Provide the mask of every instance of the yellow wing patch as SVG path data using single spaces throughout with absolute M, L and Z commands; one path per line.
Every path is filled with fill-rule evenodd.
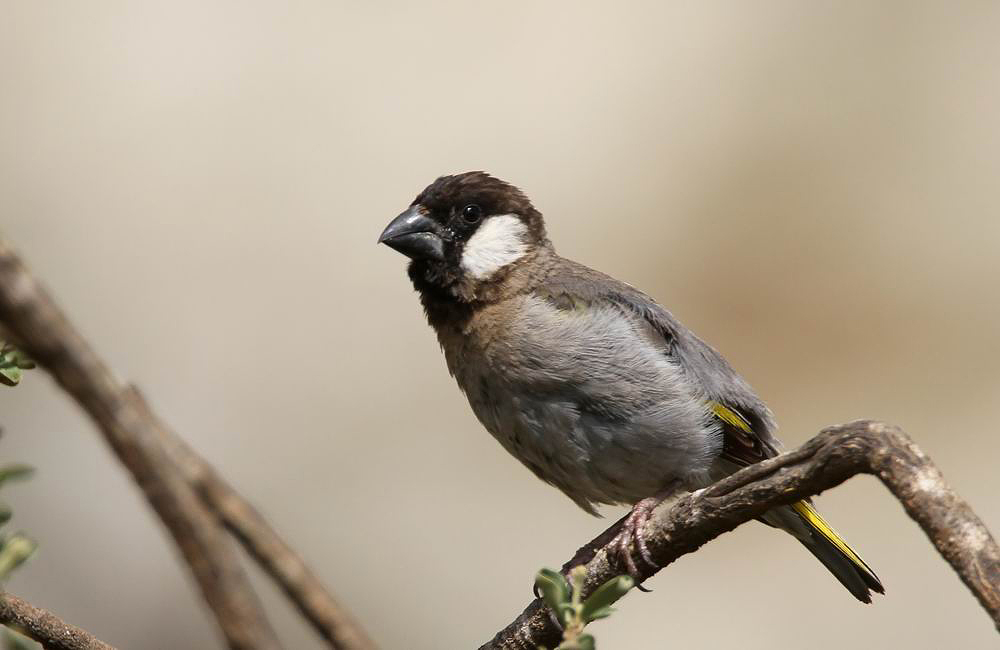
M 711 401 L 710 405 L 713 412 L 719 419 L 736 428 L 747 433 L 753 433 L 750 423 L 740 414 L 736 411 L 716 401 Z

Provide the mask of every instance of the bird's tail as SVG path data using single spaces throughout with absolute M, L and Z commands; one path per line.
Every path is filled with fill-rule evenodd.
M 871 590 L 880 594 L 884 593 L 884 587 L 870 567 L 861 558 L 829 525 L 807 501 L 800 501 L 788 507 L 775 509 L 765 515 L 765 520 L 790 532 L 861 602 L 871 603 Z

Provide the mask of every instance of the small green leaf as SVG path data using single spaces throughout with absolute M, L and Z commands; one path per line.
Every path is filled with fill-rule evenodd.
M 12 511 L 9 505 L 4 503 L 0 503 L 0 527 L 12 518 Z
M 612 579 L 600 586 L 583 604 L 580 617 L 587 623 L 603 616 L 597 616 L 597 613 L 610 608 L 611 605 L 627 593 L 634 585 L 634 579 L 626 574 Z M 608 616 L 609 612 L 603 615 Z
M 564 577 L 559 573 L 550 569 L 544 568 L 537 573 L 535 581 L 536 586 L 541 593 L 543 598 L 546 603 L 557 615 L 561 615 L 562 611 L 562 605 L 568 603 L 570 594 L 570 590 L 569 585 Z
M 29 558 L 34 553 L 37 548 L 37 542 L 19 533 L 16 533 L 6 540 L 0 552 L 0 580 L 5 580 L 13 570 L 19 566 Z
M 609 617 L 614 611 L 611 607 L 605 607 L 599 609 L 592 612 L 588 612 L 587 617 L 584 619 L 586 623 L 589 623 L 601 619 Z
M 0 345 L 0 383 L 10 386 L 14 386 L 18 384 L 22 377 L 22 370 L 34 368 L 36 364 L 15 347 L 7 342 Z
M 8 365 L 0 365 L 0 383 L 9 386 L 16 386 L 20 381 L 22 377 L 22 370 L 16 365 Z
M 15 480 L 28 478 L 34 471 L 33 467 L 26 465 L 15 464 L 0 468 L 0 486 L 8 480 Z
M 596 645 L 595 640 L 593 636 L 588 634 L 582 634 L 577 640 L 577 645 L 580 650 L 595 650 Z
M 37 650 L 42 647 L 37 643 L 9 627 L 4 628 L 4 644 L 5 650 Z

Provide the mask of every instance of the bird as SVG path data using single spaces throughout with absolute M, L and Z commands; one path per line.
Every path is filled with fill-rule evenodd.
M 599 504 L 632 506 L 616 541 L 630 573 L 639 573 L 630 549 L 655 568 L 641 533 L 657 505 L 685 490 L 696 491 L 747 466 L 780 454 L 773 413 L 722 355 L 679 322 L 671 312 L 631 285 L 558 255 L 548 237 L 543 216 L 520 189 L 483 171 L 473 171 L 438 177 L 386 226 L 377 241 L 410 258 L 407 272 L 442 349 L 448 368 L 482 426 L 511 454 L 539 478 L 560 490 L 585 511 L 596 516 Z M 884 587 L 870 567 L 819 514 L 809 499 L 768 510 L 760 520 L 797 538 L 860 602 L 871 603 L 871 592 L 884 593 Z

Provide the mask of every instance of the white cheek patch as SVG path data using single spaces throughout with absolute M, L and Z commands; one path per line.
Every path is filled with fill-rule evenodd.
M 519 218 L 513 215 L 498 215 L 486 219 L 465 245 L 460 265 L 465 272 L 477 280 L 487 279 L 501 269 L 524 256 L 528 249 L 526 241 L 527 227 Z

